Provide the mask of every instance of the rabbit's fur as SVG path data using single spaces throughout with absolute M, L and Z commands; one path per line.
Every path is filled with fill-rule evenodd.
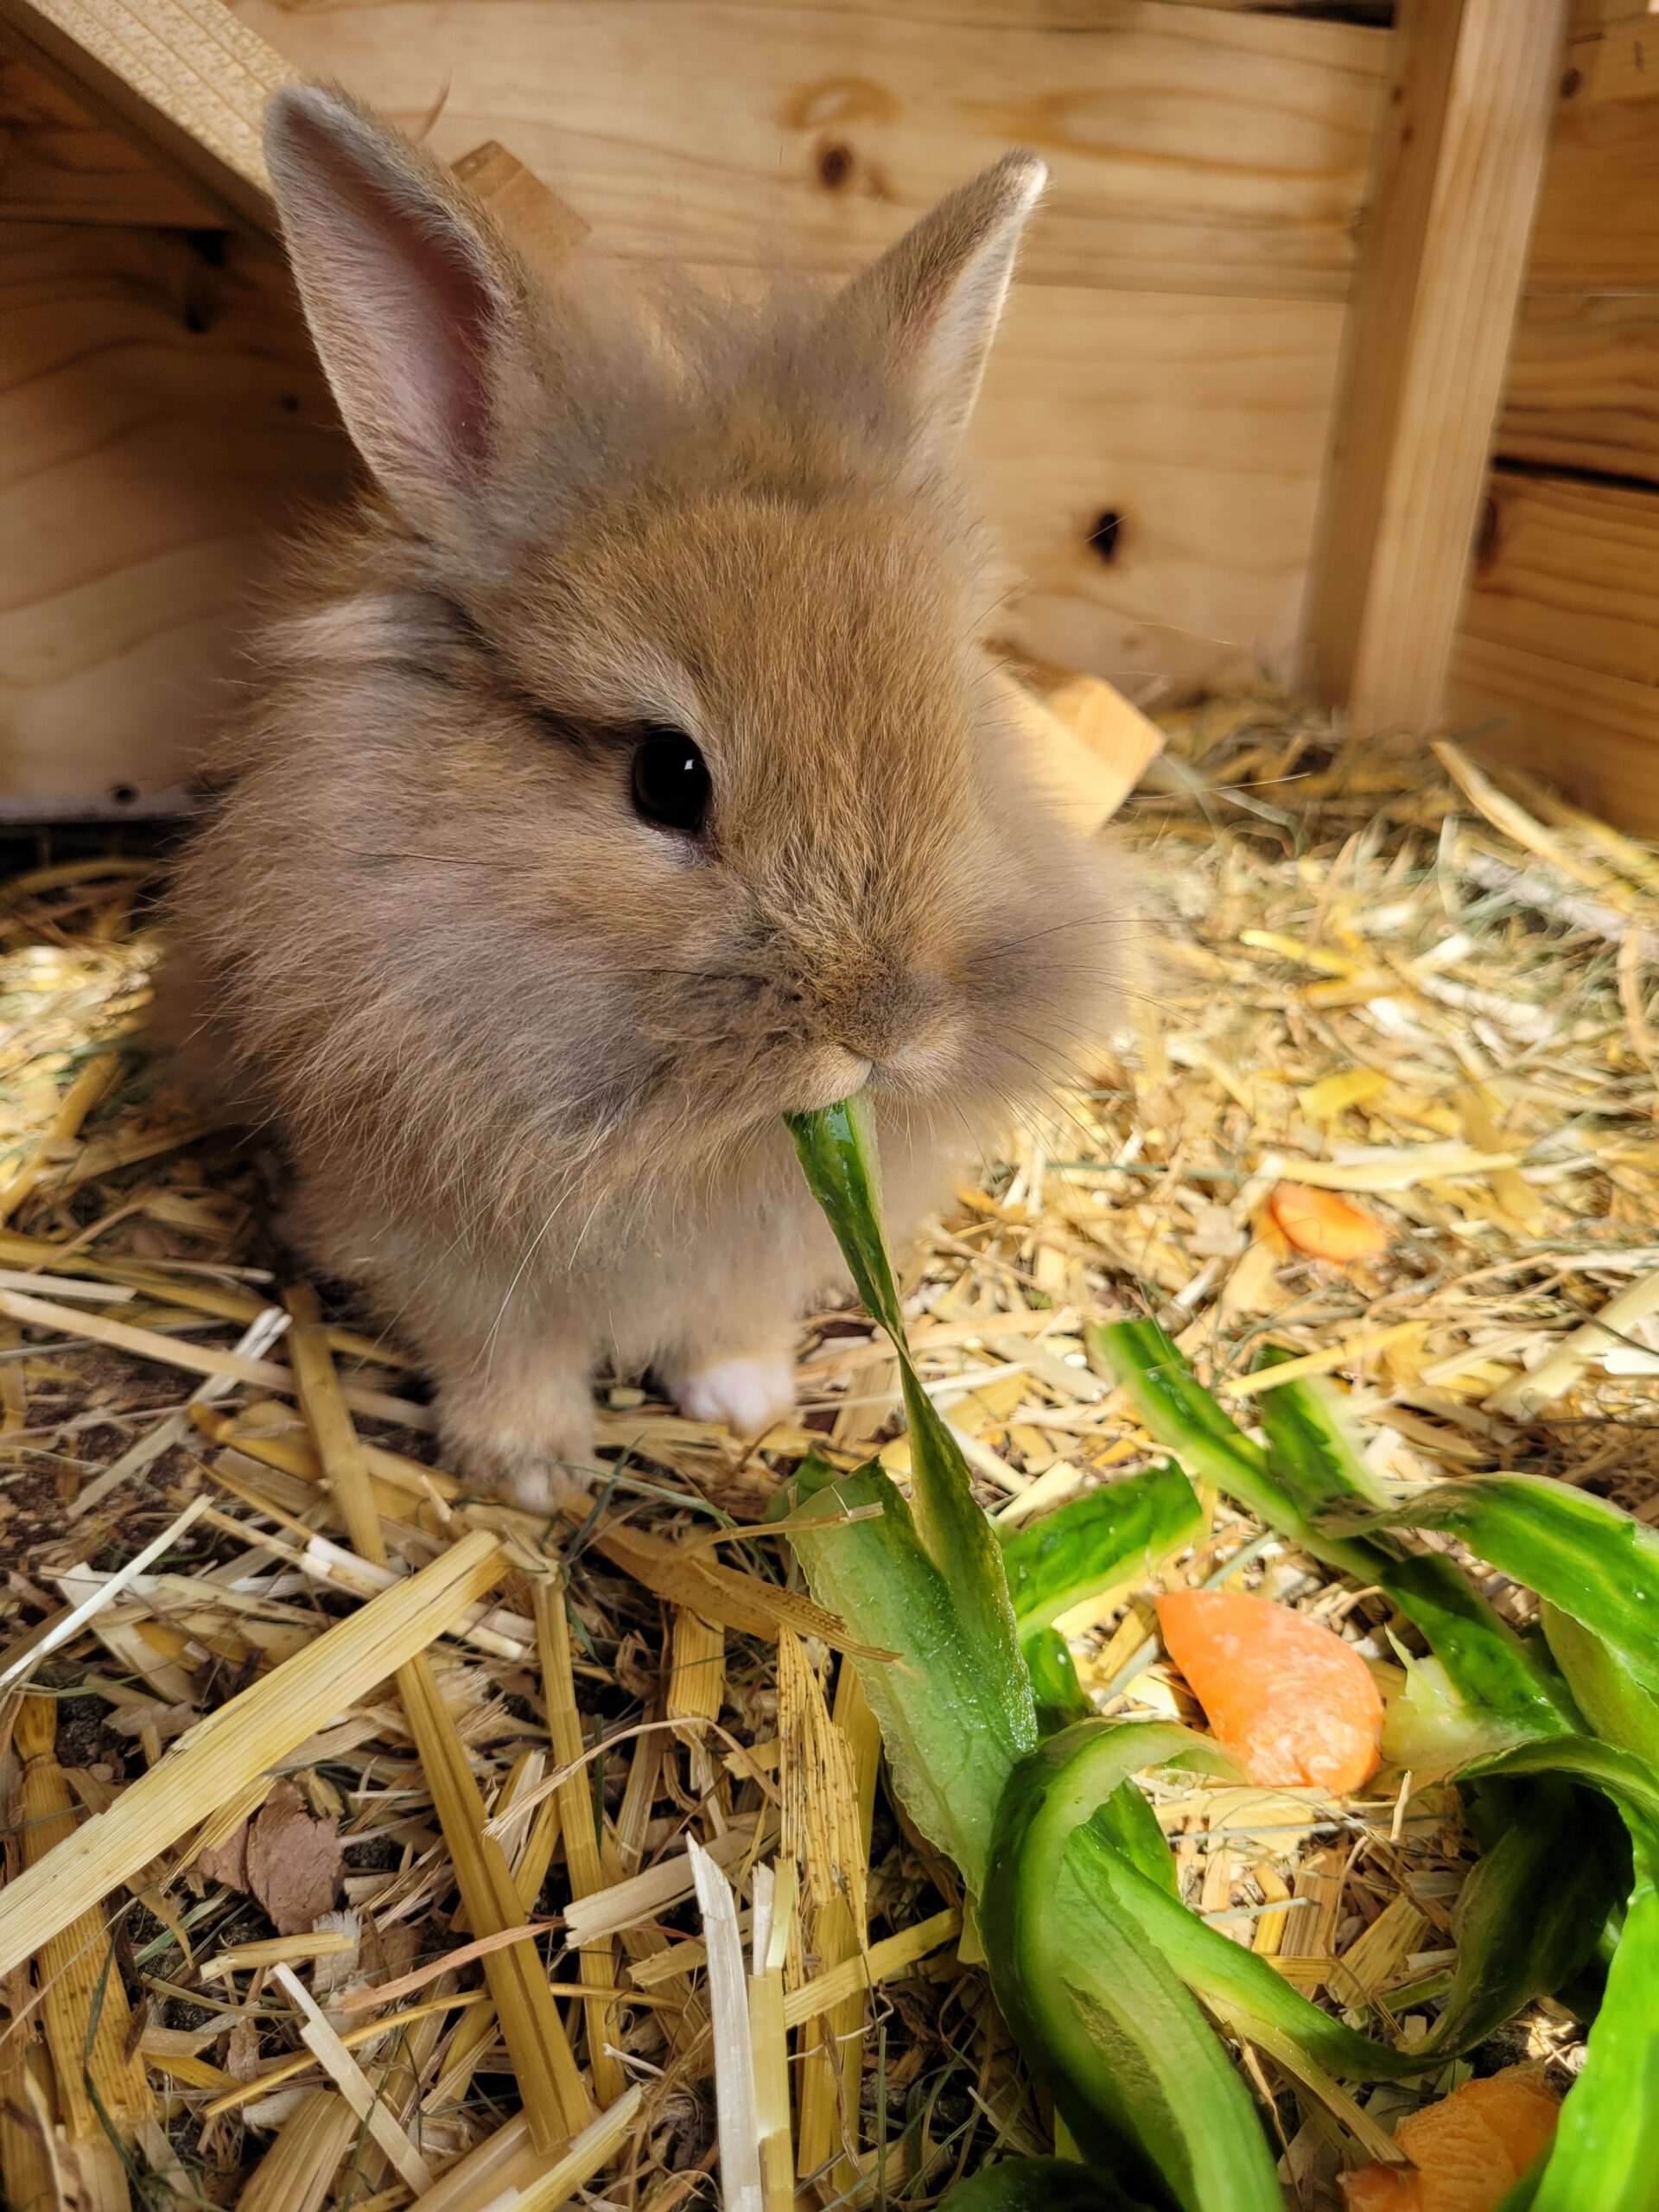
M 543 1503 L 591 1459 L 594 1364 L 656 1370 L 690 1413 L 756 1431 L 789 1405 L 796 1318 L 836 1260 L 780 1118 L 870 1081 L 883 1141 L 888 1208 L 900 1230 L 947 1192 L 962 1157 L 1098 1032 L 1111 982 L 1114 893 L 1100 855 L 1049 814 L 979 646 L 1000 580 L 957 482 L 956 452 L 1041 165 L 1015 156 L 948 200 L 833 304 L 741 314 L 683 293 L 645 315 L 580 272 L 550 292 L 440 168 L 336 92 L 296 87 L 274 101 L 267 147 L 292 259 L 325 367 L 378 486 L 350 518 L 296 548 L 284 601 L 255 645 L 247 711 L 223 748 L 221 791 L 186 858 L 175 892 L 171 999 L 194 1066 L 251 1124 L 275 1128 L 295 1173 L 292 1235 L 318 1268 L 355 1282 L 431 1367 L 445 1445 L 480 1483 Z M 694 840 L 641 819 L 629 800 L 631 751 L 642 727 L 669 724 L 696 739 L 713 777 L 709 830 Z

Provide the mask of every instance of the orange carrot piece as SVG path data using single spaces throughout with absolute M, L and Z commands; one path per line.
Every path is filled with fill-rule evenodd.
M 1403 2119 L 1395 2132 L 1396 2145 L 1414 2163 L 1408 2169 L 1376 2163 L 1339 2177 L 1345 2212 L 1491 2212 L 1552 2139 L 1559 2113 L 1559 2103 L 1539 2080 L 1535 2068 L 1523 2064 L 1466 2083 L 1446 2098 Z
M 1391 1238 L 1382 1223 L 1338 1193 L 1293 1182 L 1278 1182 L 1267 1201 L 1273 1219 L 1294 1249 L 1306 1255 L 1342 1264 L 1377 1255 L 1388 1248 Z
M 1239 1761 L 1252 1781 L 1267 1786 L 1319 1788 L 1335 1795 L 1358 1789 L 1379 1764 L 1383 1702 L 1362 1656 L 1333 1631 L 1306 1617 L 1263 1598 L 1235 1592 L 1190 1590 L 1160 1597 L 1155 1603 L 1164 1643 L 1205 1713 L 1214 1735 Z

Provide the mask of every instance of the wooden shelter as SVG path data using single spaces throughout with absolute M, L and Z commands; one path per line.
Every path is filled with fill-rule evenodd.
M 269 90 L 291 73 L 338 77 L 472 172 L 527 239 L 632 261 L 672 256 L 733 278 L 785 251 L 829 276 L 856 267 L 939 193 L 1014 142 L 1038 147 L 1053 170 L 974 435 L 986 499 L 1029 587 L 1007 614 L 1007 643 L 1103 676 L 1145 704 L 1244 676 L 1313 683 L 1361 737 L 1444 726 L 1549 772 L 1572 794 L 1637 829 L 1659 829 L 1659 223 L 1647 185 L 1659 164 L 1659 18 L 1636 0 L 1416 0 L 1254 8 L 1243 0 L 906 0 L 880 11 L 653 0 L 0 0 L 0 809 L 15 817 L 162 810 L 175 804 L 213 714 L 273 525 L 348 481 L 351 464 L 272 244 L 257 126 Z

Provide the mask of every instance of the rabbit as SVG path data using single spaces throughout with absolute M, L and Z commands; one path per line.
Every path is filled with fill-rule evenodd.
M 594 1371 L 654 1374 L 688 1416 L 755 1436 L 792 1407 L 794 1336 L 808 1301 L 845 1283 L 783 1118 L 868 1090 L 883 1147 L 887 1212 L 901 1235 L 949 1195 L 966 1161 L 1102 1035 L 1114 1001 L 1120 906 L 1102 849 L 1061 819 L 982 645 L 1006 579 L 964 488 L 962 442 L 1044 165 L 1015 152 L 950 195 L 844 289 L 743 308 L 672 283 L 651 300 L 589 254 L 543 282 L 453 175 L 338 88 L 296 85 L 270 101 L 265 148 L 285 244 L 316 349 L 370 482 L 352 512 L 311 526 L 249 648 L 243 705 L 224 735 L 171 899 L 169 995 L 191 1077 L 249 1126 L 273 1132 L 294 1181 L 286 1231 L 311 1265 L 355 1288 L 427 1364 L 442 1446 L 472 1484 L 542 1512 L 593 1474 Z

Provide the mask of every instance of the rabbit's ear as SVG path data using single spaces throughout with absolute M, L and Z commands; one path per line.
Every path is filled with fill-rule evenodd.
M 980 389 L 988 350 L 1001 316 L 1022 229 L 1047 180 L 1046 166 L 1033 154 L 1015 151 L 941 201 L 879 260 L 852 282 L 837 304 L 867 340 L 879 346 L 906 385 L 926 424 L 950 437 L 964 429 Z
M 505 372 L 525 313 L 524 276 L 512 253 L 436 162 L 334 88 L 297 84 L 276 92 L 265 112 L 264 147 L 283 231 L 313 338 L 346 424 L 359 449 L 396 505 L 420 526 L 476 484 L 495 449 Z

